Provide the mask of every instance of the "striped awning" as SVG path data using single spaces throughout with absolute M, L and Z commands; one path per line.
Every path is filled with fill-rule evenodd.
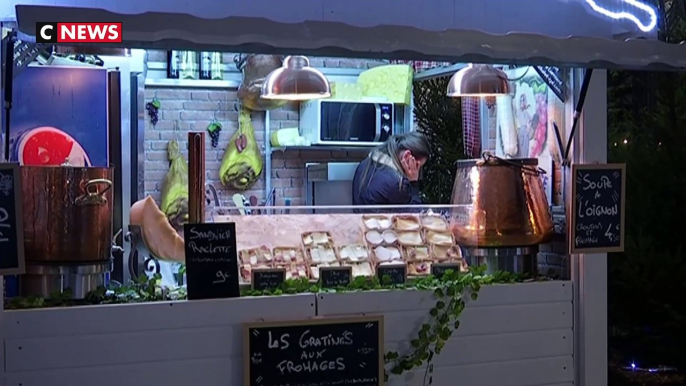
M 672 71 L 686 69 L 686 45 L 670 44 L 652 40 L 617 40 L 583 37 L 556 38 L 539 35 L 519 33 L 496 35 L 470 30 L 427 31 L 409 27 L 395 26 L 358 27 L 336 22 L 308 21 L 297 23 L 283 23 L 261 18 L 231 17 L 220 19 L 207 19 L 180 13 L 166 13 L 120 14 L 100 9 L 17 5 L 16 12 L 20 32 L 35 37 L 35 22 L 45 22 L 47 14 L 51 22 L 123 22 L 123 45 L 131 48 L 207 50 L 211 51 L 292 54 L 387 59 L 551 65 L 565 67 L 614 68 Z

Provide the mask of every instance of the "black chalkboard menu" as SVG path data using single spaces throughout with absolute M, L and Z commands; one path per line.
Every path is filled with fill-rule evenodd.
M 261 291 L 278 289 L 286 280 L 286 268 L 265 268 L 263 269 L 255 269 L 251 271 L 251 283 L 252 289 Z
M 396 285 L 405 284 L 407 276 L 407 266 L 403 263 L 398 264 L 382 264 L 378 265 L 376 269 L 378 278 L 383 284 L 384 277 L 388 277 L 391 281 L 388 283 L 384 283 L 387 284 Z
M 534 66 L 534 68 L 539 75 L 545 82 L 560 100 L 564 102 L 566 101 L 566 85 L 563 78 L 562 73 L 562 69 L 558 67 L 550 66 Z
M 352 267 L 349 266 L 345 267 L 320 267 L 319 269 L 321 286 L 324 288 L 346 287 L 351 283 L 353 278 L 352 271 Z
M 25 273 L 24 256 L 24 247 L 21 192 L 21 178 L 19 165 L 12 163 L 0 163 L 0 275 L 6 275 L 21 274 Z
M 336 385 L 379 386 L 383 384 L 384 377 L 383 342 L 383 315 L 348 318 L 328 318 L 283 322 L 270 322 L 244 325 L 244 386 L 332 386 Z
M 431 265 L 431 274 L 438 279 L 442 279 L 445 274 L 449 271 L 460 273 L 461 264 L 457 262 L 452 263 L 436 263 Z
M 620 252 L 624 251 L 626 168 L 625 164 L 590 164 L 588 165 L 574 165 L 572 169 L 572 213 L 571 220 L 572 230 L 570 240 L 572 253 L 591 253 Z
M 187 286 L 189 300 L 240 297 L 239 278 L 236 241 L 235 223 L 206 223 L 202 224 L 184 224 L 184 231 Z

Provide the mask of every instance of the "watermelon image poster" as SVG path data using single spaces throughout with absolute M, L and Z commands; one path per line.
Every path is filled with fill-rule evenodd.
M 11 160 L 27 166 L 57 166 L 67 163 L 74 166 L 108 167 L 108 117 L 107 70 L 101 68 L 33 66 L 24 69 L 14 80 L 13 103 L 10 126 Z

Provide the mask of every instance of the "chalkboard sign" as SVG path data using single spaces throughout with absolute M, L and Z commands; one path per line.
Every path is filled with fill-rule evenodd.
M 377 265 L 377 274 L 378 278 L 382 281 L 385 275 L 390 278 L 390 284 L 394 285 L 405 284 L 407 275 L 407 267 L 405 263 L 401 264 L 397 264 Z
M 562 102 L 566 102 L 566 86 L 564 80 L 562 76 L 562 69 L 558 67 L 550 66 L 534 66 L 534 68 L 539 75 Z
M 319 269 L 321 285 L 323 288 L 327 288 L 346 287 L 351 283 L 352 279 L 352 267 L 348 266 L 349 267 L 320 267 Z
M 461 267 L 460 263 L 454 262 L 456 263 L 436 263 L 431 265 L 431 274 L 438 279 L 442 279 L 445 273 L 450 270 L 459 273 Z
M 185 224 L 184 229 L 187 287 L 188 296 L 190 300 L 240 297 L 237 251 L 236 246 L 236 238 L 235 223 L 206 223 L 204 224 Z
M 379 386 L 383 384 L 384 377 L 383 356 L 383 315 L 352 318 L 328 318 L 278 323 L 274 322 L 249 324 L 244 326 L 244 386 L 332 386 L 336 385 Z
M 624 248 L 624 238 L 626 173 L 625 164 L 598 164 L 596 165 L 574 165 L 572 171 L 573 182 L 572 189 L 573 200 L 572 205 L 571 249 L 572 253 L 595 252 L 599 253 L 610 252 L 622 252 Z
M 251 284 L 253 289 L 261 291 L 275 289 L 281 286 L 281 284 L 285 282 L 286 276 L 286 272 L 285 268 L 266 268 L 264 269 L 255 269 L 251 271 Z
M 21 189 L 21 179 L 20 170 L 18 164 L 6 163 L 0 163 L 0 275 L 6 275 L 21 274 L 25 273 L 24 256 L 24 246 L 22 212 Z

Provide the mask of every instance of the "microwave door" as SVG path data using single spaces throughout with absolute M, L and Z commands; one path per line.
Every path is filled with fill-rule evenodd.
M 350 112 L 347 104 L 336 102 L 322 102 L 321 107 L 322 125 L 320 135 L 321 141 L 332 144 L 345 144 L 349 139 L 351 135 L 349 128 L 351 127 L 353 117 Z
M 376 124 L 377 114 L 375 104 L 365 103 L 350 103 L 349 105 L 351 109 L 351 119 L 348 129 L 350 136 L 343 139 L 356 143 L 361 144 L 371 143 L 375 142 L 376 130 Z
M 354 132 L 355 105 L 353 104 L 342 103 L 338 105 L 339 109 L 338 120 L 336 128 L 337 133 L 336 138 L 337 140 L 341 141 L 358 140 L 354 137 L 358 134 Z
M 322 125 L 320 138 L 324 142 L 333 145 L 373 145 L 377 141 L 374 139 L 383 135 L 379 131 L 379 126 L 378 121 L 381 113 L 375 104 L 354 102 L 330 102 L 321 102 Z

